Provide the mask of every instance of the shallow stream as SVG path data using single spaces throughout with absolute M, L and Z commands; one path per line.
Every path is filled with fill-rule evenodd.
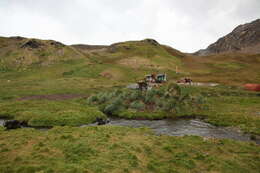
M 252 141 L 249 134 L 244 134 L 233 129 L 229 128 L 221 127 L 217 127 L 212 125 L 208 123 L 206 123 L 198 119 L 190 119 L 168 120 L 170 119 L 164 120 L 137 120 L 115 119 L 111 119 L 111 122 L 106 125 L 111 126 L 124 126 L 137 128 L 142 127 L 147 127 L 153 130 L 158 135 L 180 136 L 189 135 L 193 135 L 212 138 L 216 138 L 223 139 L 223 138 L 236 140 L 243 141 Z M 89 126 L 95 126 L 98 124 L 93 124 L 87 125 L 83 125 L 80 127 Z M 0 119 L 0 126 L 3 126 L 4 120 Z M 260 144 L 260 140 L 259 138 L 255 140 L 254 141 L 258 144 Z

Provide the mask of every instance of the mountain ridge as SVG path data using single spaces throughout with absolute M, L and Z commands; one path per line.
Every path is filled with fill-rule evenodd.
M 249 23 L 243 24 L 238 26 L 230 33 L 220 38 L 214 43 L 209 45 L 206 49 L 202 49 L 194 53 L 196 55 L 202 56 L 214 54 L 230 53 L 237 52 L 242 53 L 255 54 L 260 53 L 260 18 Z

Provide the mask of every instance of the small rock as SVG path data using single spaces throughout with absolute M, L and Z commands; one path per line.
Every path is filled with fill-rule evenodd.
M 9 130 L 10 129 L 14 129 L 21 128 L 22 127 L 20 122 L 17 120 L 8 120 L 4 122 L 4 127 Z
M 35 49 L 41 47 L 42 45 L 43 44 L 38 41 L 34 39 L 33 39 L 31 40 L 30 40 L 25 43 L 20 47 L 23 48 L 31 48 Z
M 99 123 L 96 125 L 104 125 L 110 122 L 110 119 L 108 119 L 98 118 L 100 117 L 96 118 L 96 122 Z

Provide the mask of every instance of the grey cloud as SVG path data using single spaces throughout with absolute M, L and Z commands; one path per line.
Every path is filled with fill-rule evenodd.
M 154 38 L 162 43 L 171 45 L 173 47 L 186 52 L 192 52 L 205 47 L 216 40 L 220 37 L 230 32 L 238 25 L 259 18 L 260 0 L 193 0 L 132 0 L 128 1 L 118 0 L 45 0 L 0 0 L 0 20 L 1 24 L 0 31 L 0 35 L 5 36 L 19 35 L 29 37 L 35 37 L 43 39 L 54 39 L 69 44 L 77 43 L 96 44 L 109 44 L 120 41 L 141 39 L 149 37 Z

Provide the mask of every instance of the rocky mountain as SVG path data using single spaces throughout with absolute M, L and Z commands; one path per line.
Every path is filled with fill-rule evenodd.
M 233 30 L 232 32 L 225 36 L 221 38 L 214 43 L 209 46 L 205 49 L 200 50 L 195 53 L 195 55 L 206 55 L 235 52 L 254 54 L 260 53 L 260 19 L 258 19 L 252 22 L 241 25 L 240 25 Z

